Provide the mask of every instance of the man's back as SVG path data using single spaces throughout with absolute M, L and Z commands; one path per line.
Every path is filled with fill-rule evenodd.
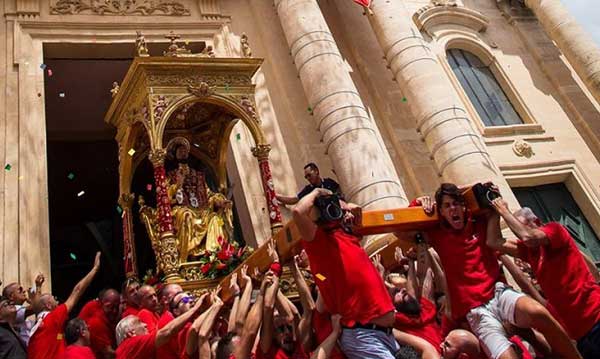
M 33 359 L 52 359 L 59 358 L 63 353 L 65 348 L 64 335 L 64 325 L 68 317 L 68 311 L 65 303 L 58 306 L 43 319 L 39 326 L 31 337 L 28 348 L 28 358 Z

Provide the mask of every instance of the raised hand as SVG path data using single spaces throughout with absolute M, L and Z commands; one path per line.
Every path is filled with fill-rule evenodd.
M 372 262 L 380 274 L 383 276 L 385 269 L 381 262 L 381 256 L 380 254 L 376 254 L 371 258 Z
M 252 278 L 247 274 L 248 266 L 249 265 L 244 264 L 241 268 L 240 275 L 241 279 L 241 283 L 244 288 L 247 286 L 245 285 L 251 285 L 252 281 Z
M 270 271 L 266 272 L 263 278 L 260 289 L 260 293 L 263 295 L 265 294 L 266 288 L 272 285 L 274 281 L 275 276 L 273 272 L 269 270 Z
M 219 296 L 219 294 L 222 288 L 219 284 L 215 289 L 211 291 L 210 296 L 211 301 L 212 305 L 223 305 L 223 302 Z
M 503 211 L 507 212 L 509 211 L 507 202 L 502 198 L 500 197 L 493 199 L 491 202 L 492 205 L 497 212 L 501 212 Z
M 44 274 L 40 273 L 36 276 L 35 280 L 35 284 L 37 289 L 41 288 L 45 280 Z
M 279 257 L 277 251 L 276 245 L 273 239 L 271 238 L 267 243 L 267 248 L 268 254 L 273 262 L 279 262 Z
M 238 284 L 238 276 L 237 272 L 234 272 L 231 277 L 230 280 L 229 284 L 229 288 L 231 291 L 232 292 L 236 294 L 239 294 L 240 290 L 240 288 Z
M 331 316 L 331 321 L 333 329 L 333 332 L 337 333 L 341 333 L 341 329 L 342 329 L 340 321 L 341 321 L 341 315 L 337 314 L 335 314 Z
M 395 250 L 395 252 L 394 257 L 398 264 L 399 264 L 403 265 L 408 263 L 408 259 L 404 254 L 401 248 L 399 247 L 398 246 Z
M 93 270 L 98 270 L 100 268 L 100 264 L 101 252 L 98 251 L 96 254 L 94 262 Z
M 434 213 L 434 202 L 433 202 L 431 197 L 429 196 L 422 196 L 417 198 L 417 200 L 421 205 L 423 209 L 426 214 L 430 215 Z

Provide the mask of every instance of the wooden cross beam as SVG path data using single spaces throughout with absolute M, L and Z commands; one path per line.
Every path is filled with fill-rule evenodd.
M 400 246 L 406 249 L 411 246 L 413 237 L 401 234 L 411 231 L 425 230 L 438 224 L 439 219 L 436 213 L 430 216 L 426 214 L 421 207 L 410 207 L 386 210 L 364 211 L 359 210 L 354 213 L 356 225 L 352 228 L 357 235 L 368 235 L 398 232 L 397 239 L 387 244 L 379 253 L 382 257 L 382 263 L 386 268 L 393 265 L 395 248 Z M 280 259 L 281 263 L 285 263 L 301 252 L 301 236 L 294 221 L 290 221 L 277 233 L 273 237 Z M 266 245 L 262 245 L 243 262 L 248 266 L 248 274 L 253 273 L 254 268 L 258 268 L 261 273 L 266 271 L 271 264 Z M 486 210 L 481 203 L 485 201 L 478 192 L 482 190 L 476 185 L 463 190 L 467 208 L 472 212 L 476 214 Z M 225 302 L 233 296 L 228 285 L 233 273 L 240 272 L 241 265 L 220 282 L 222 289 L 222 297 Z

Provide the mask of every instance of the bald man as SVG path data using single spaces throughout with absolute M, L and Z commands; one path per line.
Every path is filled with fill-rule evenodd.
M 157 324 L 158 330 L 164 327 L 174 319 L 174 315 L 170 312 L 170 308 L 169 304 L 176 295 L 183 292 L 183 290 L 179 284 L 167 284 L 158 292 L 158 299 L 162 312 Z M 157 348 L 157 357 L 168 359 L 178 359 L 181 349 L 179 346 L 178 335 L 174 335 L 169 340 L 167 344 Z
M 481 351 L 478 339 L 470 332 L 461 329 L 457 329 L 450 332 L 440 346 L 443 359 L 476 359 L 485 358 Z
M 90 334 L 90 346 L 97 358 L 114 358 L 116 345 L 115 330 L 116 325 L 119 319 L 119 314 L 120 296 L 119 292 L 114 289 L 108 289 L 101 292 L 97 301 L 101 309 L 96 311 L 87 318 L 81 318 L 86 321 Z
M 146 324 L 149 333 L 155 332 L 158 328 L 158 322 L 160 318 L 159 311 L 160 308 L 155 288 L 149 285 L 142 285 L 138 291 L 138 295 L 140 302 L 140 310 L 137 315 L 142 323 Z

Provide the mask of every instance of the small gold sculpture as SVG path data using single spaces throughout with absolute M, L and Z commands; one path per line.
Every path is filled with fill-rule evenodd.
M 136 41 L 136 50 L 137 56 L 142 57 L 148 57 L 149 55 L 148 50 L 146 44 L 145 38 L 142 34 L 141 31 L 136 31 L 137 36 Z
M 112 85 L 112 89 L 110 90 L 112 98 L 114 98 L 118 93 L 120 88 L 117 82 L 115 80 Z
M 170 33 L 164 37 L 170 40 L 170 44 L 166 51 L 162 52 L 164 56 L 176 57 L 181 55 L 185 56 L 187 55 L 191 55 L 191 51 L 185 47 L 185 44 L 182 44 L 181 47 L 177 44 L 176 40 L 180 39 L 180 36 L 175 34 L 172 30 Z
M 243 57 L 248 57 L 246 58 L 252 57 L 252 51 L 249 44 L 248 37 L 245 33 L 242 33 L 240 40 Z

